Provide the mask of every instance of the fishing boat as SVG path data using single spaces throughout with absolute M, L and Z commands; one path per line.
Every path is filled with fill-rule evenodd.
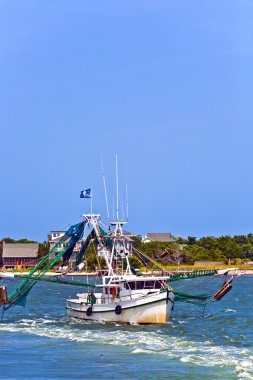
M 2 310 L 2 317 L 6 310 L 16 305 L 25 306 L 28 295 L 38 281 L 42 281 L 57 284 L 77 286 L 88 291 L 77 294 L 76 298 L 66 300 L 66 307 L 69 316 L 77 319 L 110 322 L 118 322 L 138 324 L 159 323 L 167 323 L 174 307 L 174 300 L 196 303 L 205 303 L 209 300 L 218 301 L 232 289 L 232 279 L 224 282 L 221 287 L 215 294 L 199 295 L 182 293 L 171 288 L 170 283 L 174 281 L 206 275 L 213 275 L 218 272 L 195 273 L 169 274 L 160 276 L 151 274 L 146 272 L 142 273 L 131 266 L 131 260 L 132 254 L 137 255 L 143 266 L 150 262 L 157 267 L 164 270 L 160 264 L 139 250 L 134 246 L 133 235 L 127 233 L 124 229 L 127 222 L 119 218 L 119 206 L 117 156 L 116 157 L 116 219 L 110 222 L 106 232 L 101 225 L 101 215 L 92 213 L 92 203 L 91 188 L 81 192 L 80 198 L 90 198 L 91 202 L 90 214 L 84 214 L 81 222 L 70 226 L 66 232 L 52 248 L 35 266 L 28 274 L 23 276 L 22 281 L 9 295 L 5 286 L 0 287 L 0 306 Z M 98 263 L 103 261 L 104 267 L 100 269 L 101 276 L 99 282 L 95 284 L 87 283 L 75 279 L 71 281 L 65 277 L 73 270 L 70 264 L 72 254 L 77 243 L 83 238 L 82 247 L 76 257 L 74 271 L 78 271 L 84 264 L 83 259 L 91 242 L 96 249 L 96 255 L 99 259 Z M 60 275 L 49 276 L 49 272 L 59 261 L 61 265 Z M 106 204 L 109 217 L 106 187 L 105 185 Z M 128 200 L 127 202 L 127 221 L 128 219 Z
M 95 287 L 99 290 L 78 294 L 76 299 L 69 299 L 66 306 L 69 316 L 80 319 L 110 322 L 139 323 L 137 324 L 158 323 L 166 323 L 169 319 L 174 303 L 174 296 L 172 288 L 168 284 L 168 276 L 144 276 L 131 267 L 129 259 L 132 255 L 132 250 L 133 246 L 131 236 L 123 231 L 123 226 L 127 223 L 119 220 L 110 223 L 109 233 L 102 236 L 98 227 L 100 219 L 99 215 L 90 215 L 83 215 L 86 223 L 91 224 L 95 232 L 97 243 L 97 255 L 101 258 L 103 258 L 107 268 L 106 272 L 102 276 L 101 283 Z
M 77 294 L 77 298 L 67 300 L 67 310 L 70 317 L 87 320 L 144 324 L 149 323 L 167 323 L 174 306 L 174 300 L 199 304 L 221 300 L 232 288 L 232 278 L 224 281 L 220 289 L 214 294 L 192 294 L 181 292 L 170 287 L 170 282 L 203 276 L 213 276 L 217 271 L 204 270 L 181 273 L 172 273 L 165 276 L 154 276 L 147 273 L 141 273 L 130 265 L 130 260 L 133 251 L 134 257 L 143 255 L 146 263 L 150 262 L 159 268 L 164 269 L 160 264 L 136 248 L 133 243 L 132 235 L 123 231 L 124 222 L 118 219 L 110 224 L 107 233 L 100 225 L 100 215 L 91 214 L 84 215 L 83 221 L 71 226 L 55 245 L 28 274 L 19 277 L 23 278 L 21 283 L 8 295 L 7 286 L 0 286 L 0 306 L 2 318 L 5 312 L 14 306 L 25 306 L 28 295 L 37 282 L 43 281 L 53 284 L 69 285 L 87 289 L 87 292 Z M 106 269 L 98 283 L 88 283 L 75 278 L 71 280 L 63 274 L 49 277 L 48 273 L 57 263 L 61 262 L 61 266 L 69 268 L 68 275 L 73 270 L 69 264 L 76 243 L 85 236 L 84 243 L 76 259 L 74 271 L 83 265 L 84 256 L 90 243 L 96 246 L 97 256 L 104 259 Z M 84 234 L 88 231 L 88 237 Z

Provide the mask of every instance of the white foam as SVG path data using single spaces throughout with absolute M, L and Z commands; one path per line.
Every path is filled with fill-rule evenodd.
M 145 353 L 143 354 L 149 353 L 147 354 L 154 353 L 153 351 L 145 349 L 139 348 L 137 348 L 133 350 L 132 353 L 136 354 L 140 354 Z
M 245 380 L 246 379 L 251 380 L 253 379 L 253 375 L 252 371 L 251 373 L 247 370 L 246 370 L 240 366 L 236 366 L 236 373 L 238 377 L 238 380 L 242 380 L 241 379 Z
M 78 342 L 100 342 L 100 344 L 125 347 L 128 347 L 131 353 L 136 354 L 145 354 L 160 355 L 169 358 L 175 358 L 183 363 L 204 367 L 225 367 L 233 373 L 236 373 L 237 379 L 253 379 L 253 355 L 252 350 L 245 348 L 239 348 L 234 346 L 216 345 L 212 342 L 207 340 L 202 342 L 187 340 L 186 337 L 174 337 L 169 334 L 164 333 L 164 330 L 152 331 L 146 330 L 142 327 L 135 326 L 131 327 L 112 325 L 107 329 L 104 324 L 68 319 L 63 319 L 58 321 L 48 318 L 35 320 L 31 319 L 23 319 L 16 323 L 6 324 L 0 324 L 0 330 L 36 335 L 46 337 L 53 339 L 63 339 Z
M 186 363 L 190 362 L 190 357 L 188 356 L 184 356 L 186 357 L 182 357 L 181 356 L 180 361 Z

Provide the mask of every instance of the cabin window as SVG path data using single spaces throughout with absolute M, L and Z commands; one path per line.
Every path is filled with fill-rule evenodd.
M 161 281 L 156 281 L 155 286 L 156 289 L 161 289 L 162 286 Z
M 137 281 L 136 284 L 136 289 L 141 290 L 144 288 L 144 282 L 142 281 Z
M 150 289 L 159 289 L 161 288 L 161 284 L 160 281 L 135 281 L 137 282 L 132 281 L 125 284 L 124 285 L 125 289 L 137 290 Z
M 146 281 L 145 284 L 144 289 L 160 289 L 161 287 L 161 282 L 159 281 Z
M 126 289 L 127 289 L 135 290 L 135 282 L 129 282 L 125 284 Z
M 145 287 L 143 288 L 147 289 L 151 289 L 155 288 L 155 281 L 146 281 L 145 283 Z

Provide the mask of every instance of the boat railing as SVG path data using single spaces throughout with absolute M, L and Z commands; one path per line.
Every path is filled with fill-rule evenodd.
M 149 288 L 151 289 L 143 289 L 143 291 L 137 292 L 130 292 L 129 294 L 121 295 L 115 295 L 114 298 L 111 294 L 93 293 L 87 293 L 86 297 L 82 297 L 83 301 L 84 302 L 88 304 L 104 304 L 116 302 L 123 302 L 127 300 L 137 300 L 145 297 L 149 297 L 154 295 L 155 293 L 159 294 L 161 289 Z M 152 290 L 156 290 L 157 292 L 152 291 Z
M 140 293 L 136 293 L 123 296 L 118 297 L 119 301 L 123 301 L 127 299 L 125 298 L 128 298 L 132 300 L 136 300 L 146 297 L 144 298 L 149 297 L 155 296 L 154 295 L 155 293 L 159 294 L 161 293 L 157 291 L 157 292 Z
M 152 292 L 148 293 L 137 292 L 139 293 L 130 294 L 126 295 L 116 296 L 114 298 L 110 296 L 108 297 L 106 297 L 102 295 L 99 297 L 96 296 L 96 304 L 103 304 L 115 302 L 123 302 L 127 300 L 137 300 L 146 297 L 150 297 L 154 295 L 156 293 Z M 157 292 L 158 294 L 160 293 L 158 292 Z

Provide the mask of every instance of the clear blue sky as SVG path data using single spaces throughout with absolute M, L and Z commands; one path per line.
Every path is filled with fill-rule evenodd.
M 79 197 L 80 190 L 91 187 L 94 191 L 94 210 L 106 217 L 100 159 L 103 155 L 110 205 L 114 194 L 114 154 L 118 152 L 121 188 L 124 188 L 126 165 L 129 190 L 129 229 L 137 233 L 169 231 L 177 235 L 189 236 L 253 233 L 253 41 L 253 2 L 249 0 L 145 0 L 124 1 L 14 0 L 0 0 L 0 185 L 0 238 L 10 236 L 15 238 L 26 237 L 43 241 L 50 229 L 59 229 L 74 221 L 82 214 L 84 205 L 88 209 L 89 201 L 84 202 Z

